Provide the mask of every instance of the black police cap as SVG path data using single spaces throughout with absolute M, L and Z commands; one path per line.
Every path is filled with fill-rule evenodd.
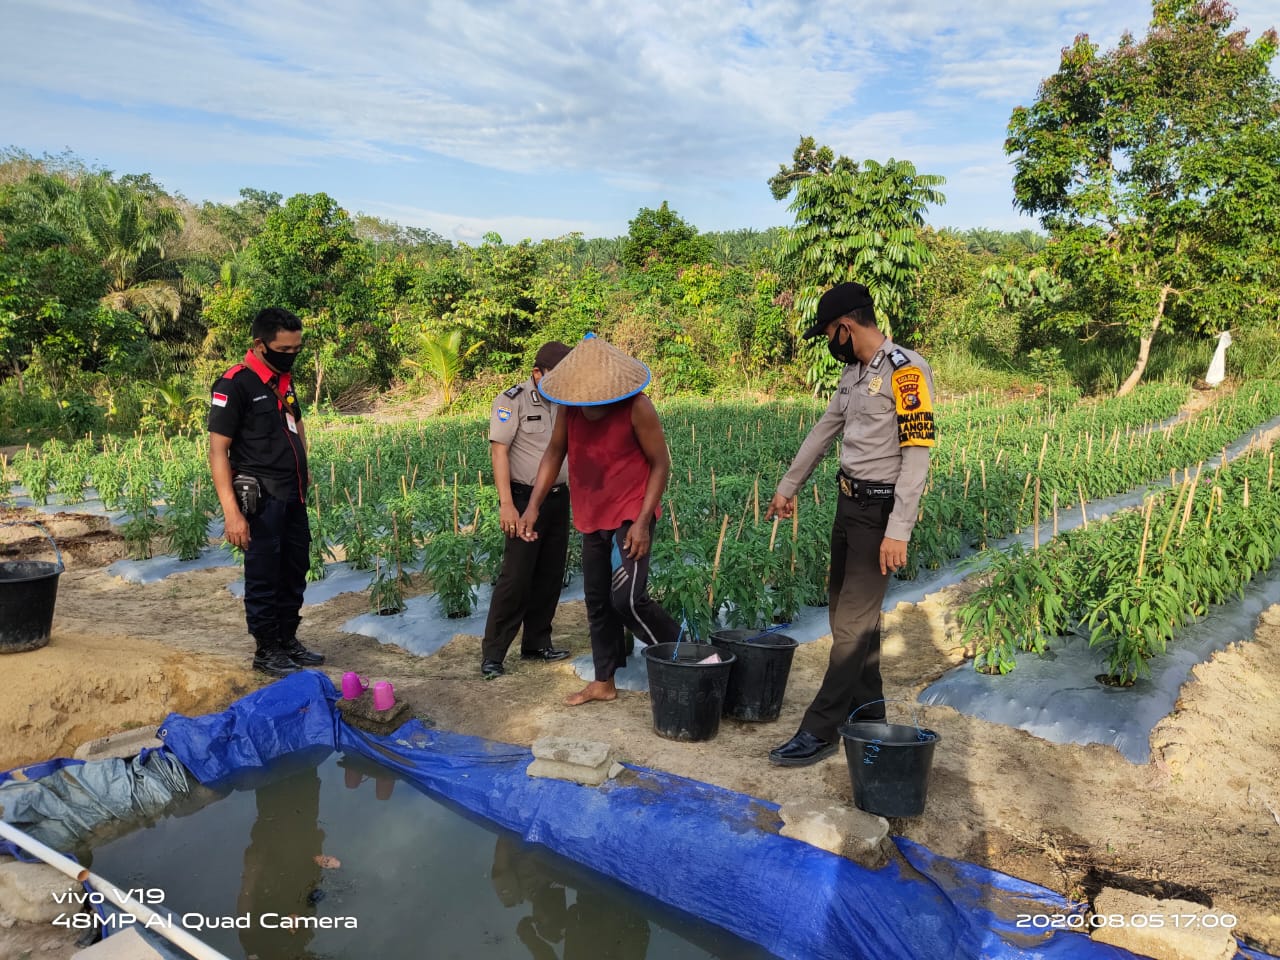
M 815 321 L 804 333 L 804 339 L 825 335 L 826 328 L 831 322 L 863 308 L 873 307 L 873 299 L 867 287 L 857 282 L 844 282 L 833 287 L 824 294 L 819 301 Z

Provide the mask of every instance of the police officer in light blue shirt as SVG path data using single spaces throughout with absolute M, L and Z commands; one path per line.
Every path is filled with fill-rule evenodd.
M 503 661 L 517 632 L 523 627 L 521 659 L 547 662 L 565 659 L 569 652 L 552 647 L 551 626 L 558 604 L 567 557 L 570 510 L 565 466 L 545 501 L 537 524 L 538 538 L 529 542 L 518 537 L 517 524 L 529 501 L 541 459 L 551 437 L 558 407 L 542 399 L 536 385 L 571 349 L 566 345 L 554 340 L 538 349 L 531 377 L 500 394 L 492 403 L 489 433 L 492 467 L 500 504 L 500 521 L 506 539 L 502 567 L 493 593 L 482 644 L 481 676 L 489 680 L 505 674 Z
M 820 299 L 815 323 L 804 333 L 806 338 L 826 336 L 831 354 L 846 367 L 827 409 L 809 433 L 771 501 L 766 516 L 792 517 L 797 493 L 837 437 L 841 437 L 837 511 L 832 529 L 829 592 L 832 649 L 825 677 L 794 738 L 770 752 L 770 762 L 784 767 L 814 764 L 835 752 L 839 726 L 856 710 L 856 720 L 884 720 L 880 656 L 880 616 L 889 575 L 905 565 L 907 548 L 927 476 L 934 435 L 932 370 L 919 354 L 894 344 L 877 328 L 872 298 L 865 285 L 849 282 L 835 286 Z

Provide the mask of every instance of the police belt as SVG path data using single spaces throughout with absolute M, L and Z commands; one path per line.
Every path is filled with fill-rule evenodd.
M 850 477 L 840 471 L 837 476 L 837 482 L 841 494 L 849 498 L 863 501 L 892 499 L 894 495 L 895 485 L 890 483 L 865 481 Z
M 518 492 L 526 496 L 531 495 L 534 488 L 533 485 L 525 484 L 512 481 L 509 483 L 513 493 Z M 549 489 L 547 496 L 557 495 L 567 490 L 567 484 L 557 484 Z

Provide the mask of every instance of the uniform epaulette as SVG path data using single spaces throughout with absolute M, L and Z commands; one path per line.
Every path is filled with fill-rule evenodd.
M 523 385 L 516 385 L 504 392 L 504 395 L 513 399 L 517 397 L 523 390 Z
M 895 370 L 911 365 L 911 361 L 900 348 L 895 347 L 890 351 L 889 356 L 890 361 Z
M 243 369 L 245 369 L 245 365 L 242 363 L 236 363 L 225 371 L 219 379 L 230 379 Z

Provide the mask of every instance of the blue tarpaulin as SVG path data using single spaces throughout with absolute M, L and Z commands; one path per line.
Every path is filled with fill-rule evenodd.
M 597 788 L 526 776 L 530 750 L 428 728 L 412 719 L 389 737 L 369 736 L 345 724 L 334 706 L 339 694 L 324 674 L 303 671 L 255 692 L 219 714 L 200 717 L 168 716 L 159 734 L 166 745 L 198 780 L 211 785 L 241 771 L 266 767 L 284 755 L 319 746 L 361 754 L 391 768 L 443 798 L 659 900 L 721 926 L 785 958 L 936 960 L 941 957 L 1004 960 L 1121 960 L 1131 953 L 1092 941 L 1082 933 L 1037 931 L 1018 923 L 1019 915 L 1066 915 L 1074 907 L 1052 891 L 969 864 L 940 857 L 904 839 L 894 838 L 902 858 L 876 871 L 778 834 L 777 805 L 699 782 L 641 768 Z M 1238 960 L 1264 960 L 1267 956 L 1241 947 Z

